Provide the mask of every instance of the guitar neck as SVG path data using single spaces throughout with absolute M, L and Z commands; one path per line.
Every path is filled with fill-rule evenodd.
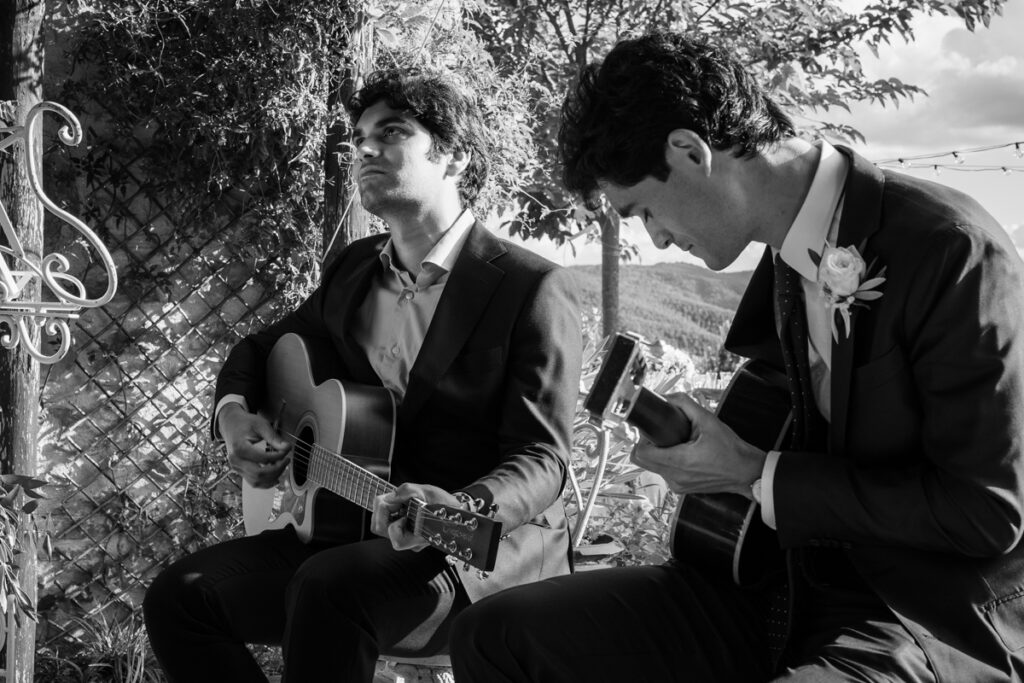
M 309 480 L 321 488 L 325 488 L 347 500 L 354 503 L 367 510 L 372 510 L 374 497 L 394 491 L 395 487 L 382 478 L 340 455 L 317 444 L 302 445 L 295 443 L 296 457 L 308 456 L 308 463 L 306 467 L 306 475 Z
M 339 454 L 315 444 L 301 446 L 296 442 L 296 457 L 308 456 L 306 475 L 310 482 L 335 494 L 355 504 L 368 511 L 373 511 L 373 501 L 378 496 L 392 492 L 397 488 L 382 478 Z M 416 499 L 410 499 L 406 505 L 405 516 L 415 525 L 423 507 L 423 503 Z

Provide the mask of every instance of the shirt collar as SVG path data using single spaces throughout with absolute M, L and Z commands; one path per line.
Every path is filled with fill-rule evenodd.
M 826 141 L 822 140 L 814 144 L 820 147 L 821 153 L 811 186 L 796 218 L 787 233 L 780 251 L 784 261 L 804 278 L 812 282 L 817 281 L 817 267 L 809 256 L 809 249 L 821 255 L 844 188 L 848 165 L 845 157 Z
M 442 235 L 420 263 L 420 270 L 421 274 L 417 281 L 417 285 L 421 288 L 438 281 L 443 276 L 451 271 L 475 222 L 473 215 L 469 209 L 465 209 L 454 222 Z M 380 258 L 385 270 L 396 270 L 393 266 L 395 259 L 393 242 L 390 237 L 385 244 L 380 254 Z

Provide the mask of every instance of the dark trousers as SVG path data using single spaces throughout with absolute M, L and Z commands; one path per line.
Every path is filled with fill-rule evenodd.
M 245 643 L 282 644 L 286 683 L 371 682 L 379 653 L 431 655 L 444 650 L 451 620 L 468 602 L 458 576 L 441 553 L 433 550 L 396 552 L 384 538 L 331 546 L 303 544 L 289 528 L 225 542 L 185 557 L 160 574 L 147 591 L 143 612 L 153 651 L 173 683 L 266 682 Z
M 458 616 L 452 629 L 451 652 L 457 683 L 571 683 L 575 681 L 752 682 L 774 679 L 796 682 L 841 681 L 934 681 L 924 654 L 884 604 L 865 587 L 848 588 L 817 585 L 798 577 L 798 594 L 802 603 L 782 666 L 773 671 L 766 634 L 767 594 L 740 590 L 728 582 L 712 580 L 685 566 L 669 565 L 588 571 L 515 588 L 480 600 Z

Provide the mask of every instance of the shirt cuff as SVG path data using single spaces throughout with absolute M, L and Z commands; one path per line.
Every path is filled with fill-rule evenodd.
M 774 506 L 774 477 L 778 461 L 781 454 L 779 451 L 769 451 L 766 458 L 762 472 L 761 479 L 761 513 L 762 519 L 766 525 L 772 529 L 777 529 Z
M 220 399 L 215 408 L 213 419 L 213 432 L 216 439 L 221 440 L 222 438 L 219 427 L 219 415 L 222 409 L 230 403 L 239 403 L 247 413 L 249 411 L 246 400 L 244 396 L 237 394 L 227 394 Z

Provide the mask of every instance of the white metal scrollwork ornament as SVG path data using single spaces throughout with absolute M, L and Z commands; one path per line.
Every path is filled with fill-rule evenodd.
M 0 151 L 19 142 L 24 145 L 27 177 L 34 193 L 45 209 L 74 228 L 94 249 L 106 272 L 107 289 L 99 298 L 88 298 L 84 282 L 68 273 L 69 261 L 63 254 L 52 253 L 41 256 L 25 252 L 0 197 L 0 225 L 7 244 L 0 243 L 0 345 L 11 350 L 21 344 L 30 356 L 42 363 L 53 363 L 62 359 L 70 348 L 71 336 L 69 321 L 76 319 L 83 308 L 93 308 L 104 305 L 113 298 L 117 285 L 116 271 L 112 257 L 95 233 L 79 219 L 54 204 L 43 190 L 38 173 L 37 150 L 29 141 L 37 139 L 37 129 L 46 111 L 54 112 L 66 121 L 57 134 L 64 145 L 75 146 L 82 141 L 82 129 L 78 120 L 67 108 L 52 102 L 41 102 L 29 110 L 23 126 L 0 128 Z M 34 301 L 23 299 L 29 284 L 38 279 L 56 300 Z M 57 350 L 50 354 L 42 352 L 43 333 L 57 342 Z M 41 211 L 37 220 L 44 220 Z

